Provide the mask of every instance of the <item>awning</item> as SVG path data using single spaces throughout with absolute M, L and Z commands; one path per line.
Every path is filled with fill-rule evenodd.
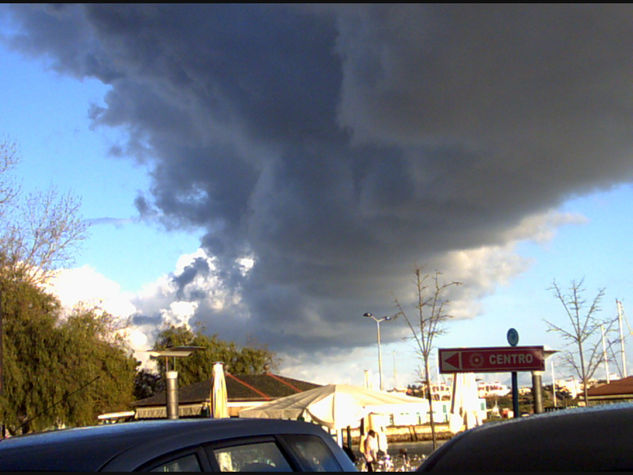
M 324 386 L 275 400 L 250 409 L 240 410 L 239 417 L 294 419 L 302 418 L 307 421 L 313 421 L 332 429 L 344 428 L 348 426 L 357 427 L 362 419 L 371 413 L 386 414 L 391 414 L 403 412 L 415 412 L 426 413 L 428 409 L 428 401 L 420 398 L 370 390 L 345 384 L 337 384 Z

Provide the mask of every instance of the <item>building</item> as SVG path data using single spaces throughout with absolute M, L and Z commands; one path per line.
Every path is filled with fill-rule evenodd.
M 492 383 L 483 381 L 484 380 L 477 380 L 478 398 L 486 398 L 495 396 L 500 397 L 507 396 L 511 392 L 511 388 L 497 381 Z
M 633 376 L 619 379 L 608 384 L 603 384 L 589 388 L 587 392 L 589 401 L 602 403 L 632 401 L 633 399 Z
M 431 393 L 434 401 L 449 401 L 451 397 L 452 390 L 451 385 L 443 382 L 439 382 L 437 383 L 431 383 Z M 409 386 L 406 391 L 403 391 L 406 395 L 419 397 L 423 398 L 427 398 L 426 383 L 421 384 L 416 386 Z
M 316 388 L 320 385 L 269 373 L 253 375 L 235 375 L 225 372 L 225 378 L 228 401 L 229 416 L 237 417 L 240 410 L 268 402 L 278 398 Z M 210 407 L 213 378 L 178 388 L 179 417 L 200 417 L 205 409 Z M 148 398 L 133 402 L 133 406 L 136 410 L 135 419 L 153 419 L 166 418 L 166 392 L 162 391 Z

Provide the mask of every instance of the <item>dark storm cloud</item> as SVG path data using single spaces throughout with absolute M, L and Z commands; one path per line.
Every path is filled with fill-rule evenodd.
M 391 313 L 392 291 L 402 287 L 416 263 L 428 262 L 448 251 L 504 243 L 509 230 L 528 215 L 546 211 L 569 197 L 632 180 L 633 70 L 633 7 L 626 5 L 409 5 L 388 6 L 184 5 L 67 6 L 55 9 L 15 5 L 10 11 L 21 30 L 10 42 L 25 53 L 47 56 L 55 69 L 77 76 L 95 76 L 111 86 L 103 107 L 90 111 L 95 125 L 125 127 L 130 140 L 116 151 L 153 163 L 151 198 L 139 197 L 136 208 L 149 217 L 157 210 L 166 226 L 203 225 L 208 231 L 201 244 L 217 257 L 217 272 L 229 288 L 240 290 L 243 300 L 233 309 L 198 308 L 197 318 L 213 321 L 212 330 L 223 336 L 244 333 L 242 325 L 273 349 L 339 347 L 372 342 L 372 327 L 358 322 L 362 312 Z M 237 269 L 235 258 L 253 254 L 256 264 L 246 279 Z M 196 268 L 178 277 L 191 282 Z
M 200 275 L 206 277 L 210 271 L 209 266 L 205 259 L 200 258 L 196 258 L 190 265 L 186 266 L 180 274 L 172 277 L 173 282 L 177 285 L 177 296 L 179 300 L 183 300 L 185 296 L 185 288 L 192 283 L 196 276 Z M 194 291 L 194 297 L 196 301 L 204 297 L 204 295 Z M 191 294 L 187 298 L 192 299 Z
M 147 325 L 160 326 L 163 320 L 159 314 L 151 316 L 139 314 L 136 314 L 131 317 L 132 324 L 137 325 Z

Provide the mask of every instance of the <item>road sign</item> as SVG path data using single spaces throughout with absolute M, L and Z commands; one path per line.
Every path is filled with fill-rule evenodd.
M 545 371 L 543 346 L 531 346 L 517 347 L 496 347 L 439 349 L 440 373 L 477 372 L 539 371 Z
M 518 343 L 519 339 L 519 336 L 517 330 L 513 328 L 510 328 L 507 333 L 507 340 L 508 342 L 511 346 L 516 347 Z

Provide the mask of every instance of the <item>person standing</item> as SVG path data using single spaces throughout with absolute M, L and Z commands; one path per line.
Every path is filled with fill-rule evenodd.
M 368 472 L 375 472 L 375 465 L 377 461 L 377 439 L 376 434 L 374 430 L 369 430 L 366 438 L 364 442 L 364 449 L 363 453 L 365 458 L 366 463 Z

